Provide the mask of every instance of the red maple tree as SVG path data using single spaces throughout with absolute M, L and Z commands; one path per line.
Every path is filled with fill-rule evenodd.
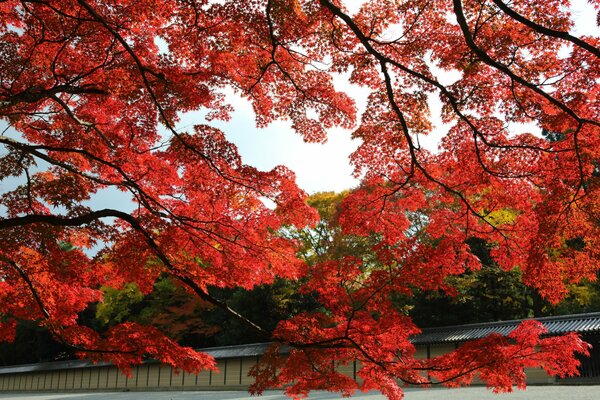
M 507 338 L 493 335 L 431 360 L 417 359 L 409 337 L 420 330 L 394 307 L 389 297 L 416 289 L 448 289 L 445 277 L 481 267 L 464 240 L 474 235 L 492 244 L 494 257 L 504 269 L 521 268 L 525 282 L 550 301 L 558 301 L 565 293 L 565 283 L 595 278 L 599 253 L 600 85 L 599 38 L 572 36 L 573 19 L 564 0 L 535 1 L 469 0 L 372 0 L 351 15 L 338 0 L 110 0 L 0 0 L 0 116 L 6 128 L 0 139 L 5 151 L 0 160 L 0 179 L 18 175 L 24 183 L 1 195 L 0 244 L 0 332 L 2 340 L 12 340 L 18 320 L 33 320 L 85 357 L 112 361 L 125 370 L 147 355 L 191 372 L 216 366 L 209 356 L 179 346 L 153 327 L 123 322 L 102 335 L 78 323 L 78 314 L 102 297 L 100 286 L 118 287 L 133 281 L 147 294 L 160 274 L 169 274 L 196 296 L 250 325 L 267 339 L 292 346 L 291 354 L 284 360 L 271 351 L 255 371 L 258 390 L 290 384 L 288 394 L 300 397 L 316 387 L 350 394 L 357 389 L 379 389 L 391 399 L 401 399 L 403 383 L 427 385 L 431 379 L 450 385 L 468 384 L 476 373 L 497 391 L 524 385 L 523 367 L 542 366 L 551 374 L 566 375 L 576 373 L 575 352 L 586 353 L 586 345 L 575 335 L 540 338 L 544 327 L 529 321 Z M 259 127 L 283 118 L 307 141 L 323 142 L 329 127 L 352 128 L 362 143 L 350 160 L 363 181 L 344 201 L 340 218 L 344 232 L 377 238 L 372 250 L 386 268 L 371 268 L 359 257 L 345 257 L 308 266 L 296 258 L 298 243 L 281 236 L 281 228 L 311 226 L 317 219 L 290 171 L 282 166 L 266 173 L 244 164 L 225 135 L 206 121 L 183 133 L 174 126 L 184 112 L 203 109 L 210 118 L 227 120 L 231 110 L 222 93 L 228 87 L 252 104 Z M 317 294 L 324 311 L 298 315 L 268 332 L 208 293 L 208 287 L 245 287 L 272 282 L 277 277 L 305 280 L 303 290 Z M 419 147 L 419 137 L 433 131 L 428 102 L 432 95 L 441 100 L 443 121 L 452 126 L 435 153 Z M 115 209 L 92 209 L 84 202 L 105 187 L 130 193 L 138 208 L 131 214 Z M 353 98 L 333 87 L 333 75 L 341 73 L 370 91 L 366 110 L 357 123 Z M 335 366 L 357 360 L 361 362 L 360 384 L 336 372 Z M 513 123 L 534 123 L 548 138 L 512 130 Z M 450 84 L 440 82 L 436 69 L 458 71 L 459 79 Z M 414 235 L 412 215 L 418 212 L 422 229 Z M 94 256 L 84 250 L 92 245 L 101 248 Z

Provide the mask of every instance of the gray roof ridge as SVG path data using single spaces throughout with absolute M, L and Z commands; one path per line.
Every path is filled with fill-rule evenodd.
M 422 333 L 459 329 L 463 330 L 466 329 L 514 325 L 519 324 L 524 321 L 533 320 L 544 322 L 564 321 L 571 320 L 578 320 L 592 318 L 600 318 L 600 312 L 588 312 L 590 313 L 569 314 L 553 316 L 537 317 L 529 317 L 521 319 L 498 321 L 483 322 L 466 324 L 441 326 L 437 327 L 423 328 L 421 329 Z
M 243 348 L 255 346 L 264 346 L 272 344 L 276 342 L 255 342 L 257 343 L 240 344 L 228 345 L 216 346 L 200 348 L 194 350 L 198 351 L 223 350 L 239 348 Z

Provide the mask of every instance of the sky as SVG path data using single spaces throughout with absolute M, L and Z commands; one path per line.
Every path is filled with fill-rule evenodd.
M 230 121 L 226 122 L 213 121 L 209 123 L 223 131 L 228 139 L 236 145 L 244 163 L 262 170 L 269 170 L 278 165 L 285 165 L 296 173 L 297 184 L 310 194 L 321 191 L 340 191 L 358 185 L 358 179 L 352 175 L 353 170 L 347 157 L 358 147 L 359 141 L 351 139 L 351 130 L 333 129 L 328 130 L 328 140 L 326 144 L 305 143 L 300 136 L 293 132 L 288 121 L 278 121 L 263 129 L 256 128 L 254 114 L 249 103 L 233 93 L 227 93 L 227 99 L 234 106 L 235 110 Z M 572 10 L 576 23 L 573 33 L 577 35 L 600 35 L 600 30 L 596 24 L 596 13 L 586 0 L 573 0 Z M 135 207 L 128 194 L 107 190 L 97 194 L 88 204 L 94 208 L 117 207 L 124 211 L 130 211 Z M 429 103 L 432 110 L 432 121 L 436 127 L 432 135 L 426 138 L 420 137 L 421 146 L 434 151 L 438 140 L 444 134 L 448 127 L 442 125 L 438 113 L 441 103 L 432 96 Z M 348 83 L 342 76 L 337 76 L 334 82 L 338 88 L 342 88 L 356 101 L 359 112 L 363 111 L 368 92 L 364 89 Z M 191 129 L 194 124 L 206 123 L 203 110 L 184 114 L 176 127 L 181 130 Z M 356 12 L 364 0 L 346 0 L 350 13 Z M 441 81 L 456 79 L 452 74 L 438 71 Z M 16 182 L 0 182 L 0 193 L 4 192 Z M 516 127 L 516 129 L 530 129 L 530 127 Z
M 290 121 L 277 121 L 263 129 L 256 128 L 255 115 L 249 102 L 230 92 L 226 97 L 235 110 L 230 121 L 212 121 L 207 123 L 222 130 L 230 141 L 236 144 L 243 162 L 264 171 L 269 170 L 278 165 L 285 165 L 296 173 L 298 186 L 311 193 L 322 191 L 339 191 L 355 186 L 358 182 L 352 175 L 352 169 L 347 158 L 358 146 L 358 141 L 351 139 L 351 131 L 343 129 L 328 129 L 328 140 L 326 144 L 305 143 L 300 135 L 292 131 Z M 203 112 L 194 112 L 183 116 L 181 121 L 177 125 L 177 129 L 188 128 L 197 123 L 204 121 Z M 351 90 L 352 95 L 360 99 L 366 99 L 368 91 L 355 86 Z M 357 101 L 358 109 L 364 109 L 365 101 Z
M 300 137 L 291 130 L 289 122 L 279 121 L 264 129 L 257 129 L 254 122 L 254 115 L 250 105 L 241 98 L 229 94 L 228 99 L 235 108 L 232 120 L 226 123 L 212 123 L 225 132 L 228 139 L 235 143 L 244 163 L 254 166 L 262 170 L 267 170 L 279 165 L 285 165 L 296 173 L 298 186 L 310 193 L 321 191 L 339 191 L 356 186 L 359 182 L 352 174 L 353 170 L 347 158 L 358 146 L 360 142 L 351 139 L 351 130 L 337 129 L 330 129 L 327 144 L 314 144 L 304 143 Z M 596 13 L 586 0 L 573 0 L 572 11 L 577 23 L 573 32 L 577 35 L 600 35 L 600 30 L 596 24 Z M 439 117 L 440 103 L 432 96 L 429 101 L 433 122 L 437 129 L 428 137 L 420 138 L 421 145 L 430 150 L 435 150 L 439 139 L 449 128 L 442 125 Z M 364 100 L 368 94 L 366 90 L 355 85 L 351 85 L 339 76 L 335 82 L 337 88 L 343 88 L 357 103 L 359 112 L 364 111 L 365 104 Z M 183 117 L 179 127 L 184 127 L 202 119 L 202 113 L 191 113 Z M 352 14 L 357 11 L 364 0 L 345 0 L 349 10 Z M 445 73 L 439 71 L 441 82 L 456 79 L 452 73 Z M 518 130 L 532 130 L 531 126 L 514 126 Z

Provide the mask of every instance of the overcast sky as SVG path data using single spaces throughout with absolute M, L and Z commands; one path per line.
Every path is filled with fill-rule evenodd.
M 338 191 L 355 186 L 358 182 L 352 175 L 352 170 L 347 157 L 355 150 L 359 143 L 351 139 L 351 130 L 334 129 L 329 131 L 329 141 L 325 145 L 304 143 L 300 137 L 291 130 L 289 122 L 277 122 L 265 129 L 256 129 L 254 121 L 254 115 L 250 106 L 245 102 L 232 96 L 228 97 L 236 109 L 231 121 L 217 124 L 225 133 L 230 140 L 236 144 L 244 162 L 263 170 L 268 170 L 277 165 L 285 165 L 296 173 L 298 185 L 310 193 L 329 190 Z M 596 25 L 596 13 L 586 0 L 574 0 L 571 5 L 576 22 L 574 33 L 578 35 L 600 35 L 600 30 Z M 447 131 L 447 127 L 442 126 L 438 116 L 439 104 L 434 95 L 430 100 L 433 122 L 437 129 L 429 138 L 420 138 L 421 146 L 435 151 L 439 137 Z M 336 86 L 342 88 L 356 100 L 359 110 L 363 110 L 368 91 L 346 83 L 341 76 L 336 82 Z M 201 113 L 191 113 L 183 118 L 180 127 L 193 124 L 202 119 Z M 355 12 L 364 0 L 345 0 L 351 12 Z M 440 72 L 439 78 L 445 83 L 454 79 L 453 75 Z M 531 130 L 531 127 L 516 127 L 515 129 Z
M 339 191 L 353 187 L 359 182 L 352 175 L 352 168 L 349 164 L 348 157 L 358 146 L 358 142 L 351 140 L 351 130 L 333 129 L 329 131 L 329 141 L 325 144 L 312 144 L 304 143 L 301 137 L 292 131 L 289 122 L 277 122 L 264 129 L 256 128 L 253 111 L 248 103 L 235 95 L 229 95 L 228 99 L 236 109 L 230 122 L 209 122 L 225 132 L 226 136 L 237 146 L 244 163 L 254 166 L 261 170 L 269 170 L 278 165 L 285 165 L 296 173 L 298 185 L 309 193 L 332 190 Z M 576 22 L 575 35 L 593 35 L 600 36 L 600 30 L 596 25 L 596 13 L 586 0 L 574 0 L 571 5 Z M 113 190 L 106 190 L 95 196 L 90 205 L 94 208 L 117 207 L 125 211 L 134 207 L 129 195 L 124 193 L 117 193 Z M 447 128 L 441 125 L 437 112 L 440 103 L 432 98 L 437 96 L 431 98 L 432 118 L 436 129 L 430 138 L 420 138 L 421 145 L 431 150 L 435 150 L 437 141 Z M 368 93 L 366 90 L 348 84 L 342 77 L 338 77 L 335 82 L 338 88 L 342 88 L 355 99 L 359 110 L 364 110 L 364 101 Z M 182 130 L 191 129 L 194 124 L 206 123 L 203 111 L 185 114 L 177 127 Z M 0 193 L 10 190 L 16 182 L 0 181 Z M 346 0 L 351 12 L 355 12 L 363 0 Z M 443 83 L 456 79 L 452 74 L 441 73 L 439 77 Z

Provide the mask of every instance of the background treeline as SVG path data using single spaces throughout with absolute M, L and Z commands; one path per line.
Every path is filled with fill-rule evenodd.
M 493 245 L 478 237 L 471 237 L 466 240 L 470 250 L 481 262 L 481 268 L 448 278 L 447 290 L 426 291 L 415 288 L 411 295 L 397 294 L 393 299 L 399 310 L 412 317 L 419 327 L 428 327 L 600 311 L 600 284 L 596 281 L 583 281 L 569 286 L 569 293 L 565 299 L 556 305 L 551 304 L 523 284 L 520 270 L 503 271 L 495 262 L 490 251 Z M 182 344 L 198 348 L 203 347 L 259 342 L 267 340 L 237 320 L 230 319 L 225 313 L 200 301 L 168 277 L 162 277 L 155 283 L 153 292 L 143 294 L 135 284 L 127 284 L 118 288 L 103 287 L 104 300 L 93 305 L 80 315 L 80 322 L 101 332 L 120 322 L 131 321 L 155 325 Z M 299 255 L 308 265 L 349 256 L 358 257 L 373 268 L 379 268 L 383 265 L 370 250 L 377 237 L 359 237 L 343 234 L 337 220 L 342 200 L 348 193 L 323 192 L 309 197 L 309 204 L 318 210 L 322 220 L 312 229 L 298 230 L 291 228 L 281 234 L 300 242 Z M 216 297 L 225 300 L 229 306 L 272 332 L 279 321 L 302 312 L 318 310 L 320 306 L 314 295 L 298 291 L 303 282 L 277 279 L 273 284 L 258 286 L 252 290 L 211 288 L 211 292 Z M 15 343 L 0 343 L 0 365 L 10 365 L 74 358 L 74 350 L 55 341 L 45 329 L 30 322 L 22 322 L 18 327 Z M 418 235 L 425 223 L 427 216 L 415 214 L 410 234 Z M 579 244 L 574 242 L 564 244 L 573 247 Z

